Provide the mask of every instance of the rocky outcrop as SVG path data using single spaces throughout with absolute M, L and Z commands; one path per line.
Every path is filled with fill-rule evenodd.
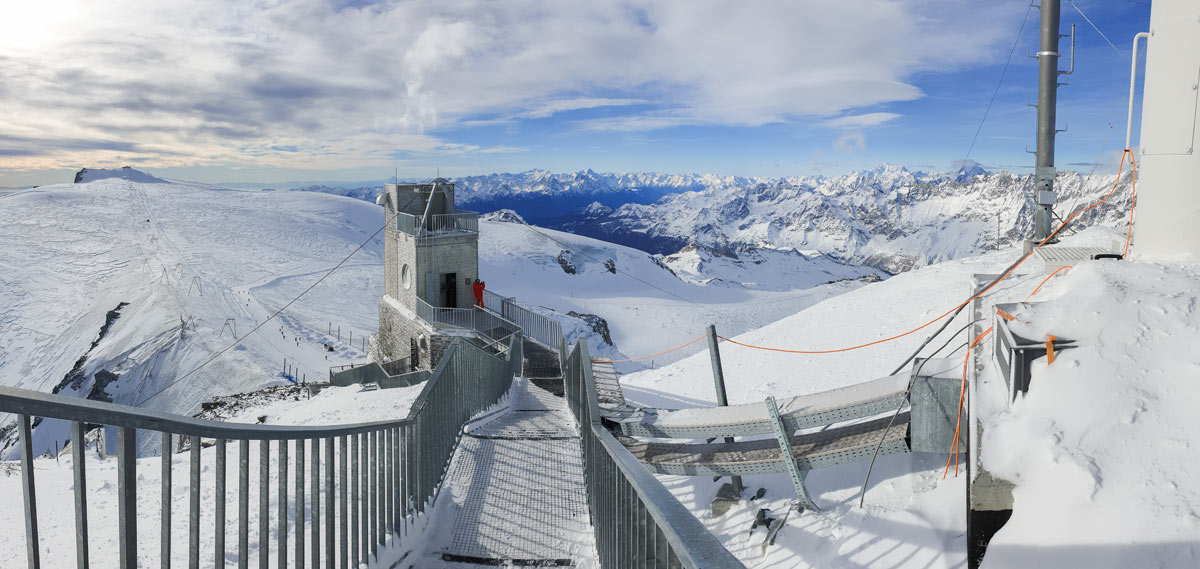
M 569 260 L 567 259 L 567 255 L 571 252 L 568 250 L 562 250 L 556 259 L 566 274 L 577 274 L 578 270 L 577 266 Z
M 579 313 L 571 310 L 567 315 L 582 320 L 588 325 L 590 329 L 601 337 L 606 345 L 613 345 L 609 328 L 606 320 L 598 315 L 585 313 Z

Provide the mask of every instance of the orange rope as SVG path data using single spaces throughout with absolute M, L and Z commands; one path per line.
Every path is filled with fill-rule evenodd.
M 1045 343 L 1046 346 L 1048 359 L 1047 364 L 1053 364 L 1055 360 L 1054 348 L 1053 343 L 1057 340 L 1056 336 L 1052 335 L 1047 335 L 1047 339 Z
M 698 341 L 704 339 L 707 335 L 702 335 L 686 343 L 664 351 L 649 355 L 631 358 L 615 360 L 595 359 L 590 360 L 594 363 L 613 363 L 635 361 L 645 359 L 672 352 L 693 344 Z
M 950 462 L 957 456 L 959 446 L 962 409 L 965 396 L 967 373 L 971 349 L 988 334 L 994 329 L 990 327 L 973 340 L 968 347 L 964 359 L 962 381 L 960 388 L 960 398 L 958 406 L 958 416 L 956 422 L 956 428 L 952 443 L 951 453 L 948 459 L 945 471 L 942 478 L 945 479 L 949 471 Z M 957 478 L 958 472 L 958 465 L 955 461 L 955 475 Z
M 1135 158 L 1131 150 L 1128 148 L 1124 151 L 1130 155 L 1132 180 L 1131 183 L 1131 199 L 1130 216 L 1126 242 L 1124 249 L 1123 257 L 1127 257 L 1131 237 L 1135 202 L 1136 198 L 1136 163 Z M 1118 182 L 1120 175 L 1118 174 Z
M 770 351 L 799 354 L 827 354 L 855 350 L 898 339 L 914 333 L 927 327 L 939 321 L 946 316 L 984 295 L 1013 273 L 1032 253 L 1032 249 L 1026 253 L 993 283 L 983 290 L 931 320 L 911 330 L 886 338 L 848 347 L 842 348 L 819 350 L 796 350 L 753 345 L 722 337 L 722 339 L 737 345 L 749 348 Z M 1053 232 L 1033 248 L 1040 248 L 1052 239 L 1074 219 L 1083 213 L 1104 203 L 1111 197 L 1117 188 L 1122 173 L 1126 155 L 1132 156 L 1132 152 L 1127 148 L 1122 156 L 1118 171 L 1117 180 L 1111 190 L 1103 198 L 1089 206 L 1071 215 Z
M 1049 280 L 1063 270 L 1072 268 L 1072 266 L 1062 266 L 1056 270 L 1044 279 L 1027 297 L 1027 299 L 1037 294 L 1040 290 Z M 1012 316 L 1007 319 L 1012 320 Z

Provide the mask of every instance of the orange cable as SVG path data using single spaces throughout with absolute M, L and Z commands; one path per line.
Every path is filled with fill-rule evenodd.
M 1062 266 L 1056 270 L 1044 279 L 1026 298 L 1030 298 L 1038 293 L 1042 287 L 1044 285 L 1053 277 L 1063 270 L 1072 268 L 1072 266 Z M 1011 317 L 1006 318 L 1011 321 L 1013 318 Z
M 960 388 L 960 398 L 958 406 L 958 416 L 957 416 L 955 433 L 953 438 L 951 452 L 947 462 L 946 469 L 943 475 L 943 479 L 945 479 L 949 471 L 950 464 L 958 453 L 963 402 L 965 397 L 965 393 L 967 373 L 971 349 L 988 334 L 993 331 L 993 327 L 989 327 L 972 341 L 968 347 L 964 358 L 962 382 Z M 958 465 L 955 461 L 955 475 L 957 478 L 958 472 Z
M 615 360 L 595 359 L 590 360 L 594 363 L 613 363 L 633 361 L 641 360 L 672 352 L 693 344 L 698 341 L 703 339 L 707 336 L 705 334 L 686 343 L 664 351 L 649 355 L 631 358 Z
M 1057 339 L 1057 337 L 1053 335 L 1047 335 L 1047 339 L 1045 343 L 1047 351 L 1048 360 L 1047 365 L 1053 364 L 1055 360 L 1054 348 L 1053 344 Z
M 1134 211 L 1136 196 L 1136 163 L 1135 158 L 1131 150 L 1127 148 L 1125 152 L 1130 154 L 1132 180 L 1131 183 L 1131 199 L 1130 216 L 1126 242 L 1124 248 L 1123 257 L 1127 257 L 1131 237 Z M 1120 175 L 1118 174 L 1118 182 Z

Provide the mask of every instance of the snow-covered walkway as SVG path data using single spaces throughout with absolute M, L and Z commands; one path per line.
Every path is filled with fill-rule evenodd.
M 594 538 L 589 517 L 579 436 L 563 399 L 525 381 L 515 387 L 509 411 L 470 427 L 462 439 L 443 490 L 449 490 L 453 520 L 451 534 L 420 568 L 463 563 L 496 565 L 505 563 L 587 567 L 596 565 Z

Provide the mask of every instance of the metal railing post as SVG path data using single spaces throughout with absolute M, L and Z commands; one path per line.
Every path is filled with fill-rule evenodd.
M 173 499 L 172 477 L 173 473 L 173 435 L 168 432 L 161 432 L 161 493 L 160 516 L 160 569 L 169 569 L 171 562 L 172 507 Z
M 389 521 L 392 535 L 399 536 L 400 531 L 399 516 L 399 454 L 398 450 L 399 444 L 399 428 L 390 428 L 389 450 L 391 461 L 391 475 L 389 479 L 390 484 L 389 505 Z
M 311 560 L 313 568 L 319 568 L 320 562 L 321 535 L 320 530 L 321 523 L 320 490 L 320 439 L 312 438 L 311 443 L 310 501 L 311 521 Z
M 328 569 L 333 569 L 335 565 L 335 536 L 336 532 L 335 525 L 335 505 L 336 501 L 335 486 L 335 472 L 336 458 L 334 446 L 334 437 L 329 437 L 325 439 L 326 466 L 325 475 L 326 498 L 325 513 L 326 536 L 325 545 L 326 552 L 325 559 L 325 564 Z M 342 519 L 346 518 L 343 513 Z
M 385 454 L 387 467 L 385 471 L 385 484 L 386 490 L 384 499 L 385 503 L 385 535 L 391 535 L 394 525 L 393 495 L 394 489 L 392 482 L 392 477 L 394 470 L 394 455 L 392 451 L 393 435 L 393 430 L 389 428 L 383 431 L 384 435 L 385 447 L 384 452 Z
M 288 508 L 288 440 L 281 440 L 278 453 L 278 468 L 277 529 L 277 561 L 279 569 L 288 569 L 287 554 Z
M 269 527 L 270 457 L 270 441 L 262 440 L 259 444 L 259 453 L 260 457 L 258 477 L 259 481 L 259 516 L 258 533 L 259 569 L 269 569 Z
M 120 566 L 124 569 L 137 569 L 137 521 L 136 498 L 136 431 L 129 427 L 123 427 L 118 430 L 118 468 L 119 542 Z
M 359 445 L 360 434 L 350 434 L 351 450 L 350 460 L 351 464 L 351 491 L 350 502 L 351 514 L 349 518 L 351 566 L 357 569 L 360 564 L 360 517 L 359 513 L 360 501 L 360 481 L 359 462 L 360 458 Z
M 304 569 L 305 563 L 305 527 L 306 523 L 305 514 L 305 447 L 303 439 L 295 439 L 295 528 L 295 557 L 294 566 L 298 569 Z
M 387 473 L 386 430 L 379 430 L 376 436 L 376 449 L 378 464 L 376 475 L 377 479 L 375 483 L 377 487 L 376 522 L 377 543 L 380 548 L 386 539 L 387 515 L 386 509 L 387 497 Z
M 349 527 L 352 521 L 349 515 L 348 484 L 348 436 L 340 436 L 339 441 L 340 452 L 339 457 L 339 507 L 340 521 L 339 526 L 340 534 L 340 569 L 349 569 Z
M 250 443 L 249 439 L 240 439 L 239 444 L 239 487 L 238 510 L 238 557 L 239 569 L 248 569 L 249 533 L 249 485 Z
M 201 441 L 199 436 L 190 436 L 189 441 L 189 456 L 190 460 L 189 469 L 189 568 L 194 569 L 199 569 L 200 525 L 200 493 Z
M 368 521 L 369 510 L 368 505 L 368 472 L 370 463 L 368 457 L 369 437 L 367 433 L 358 434 L 359 442 L 359 493 L 358 500 L 359 514 L 357 518 L 359 533 L 357 543 L 359 550 L 359 558 L 364 564 L 369 562 L 368 546 L 370 533 Z
M 218 568 L 224 567 L 225 546 L 226 498 L 227 471 L 226 466 L 226 439 L 217 439 L 215 447 L 215 469 L 214 474 L 215 478 L 214 509 L 214 565 Z
M 37 512 L 30 417 L 22 414 L 17 416 L 18 430 L 18 443 L 20 448 L 23 495 L 25 515 L 25 526 L 28 564 L 30 569 L 36 569 L 40 567 L 40 546 L 38 534 Z
M 379 502 L 379 487 L 378 483 L 379 465 L 379 456 L 376 445 L 377 431 L 372 431 L 367 437 L 368 456 L 370 454 L 370 461 L 367 468 L 367 486 L 370 486 L 370 500 L 367 504 L 367 530 L 371 536 L 370 545 L 371 555 L 377 555 L 379 542 L 379 527 L 377 523 L 379 516 L 378 506 Z
M 82 422 L 73 420 L 71 437 L 72 445 L 72 463 L 74 482 L 74 496 L 76 524 L 76 546 L 77 568 L 84 569 L 89 568 L 89 545 L 87 517 L 86 480 L 86 467 L 85 460 L 86 450 L 85 433 Z

